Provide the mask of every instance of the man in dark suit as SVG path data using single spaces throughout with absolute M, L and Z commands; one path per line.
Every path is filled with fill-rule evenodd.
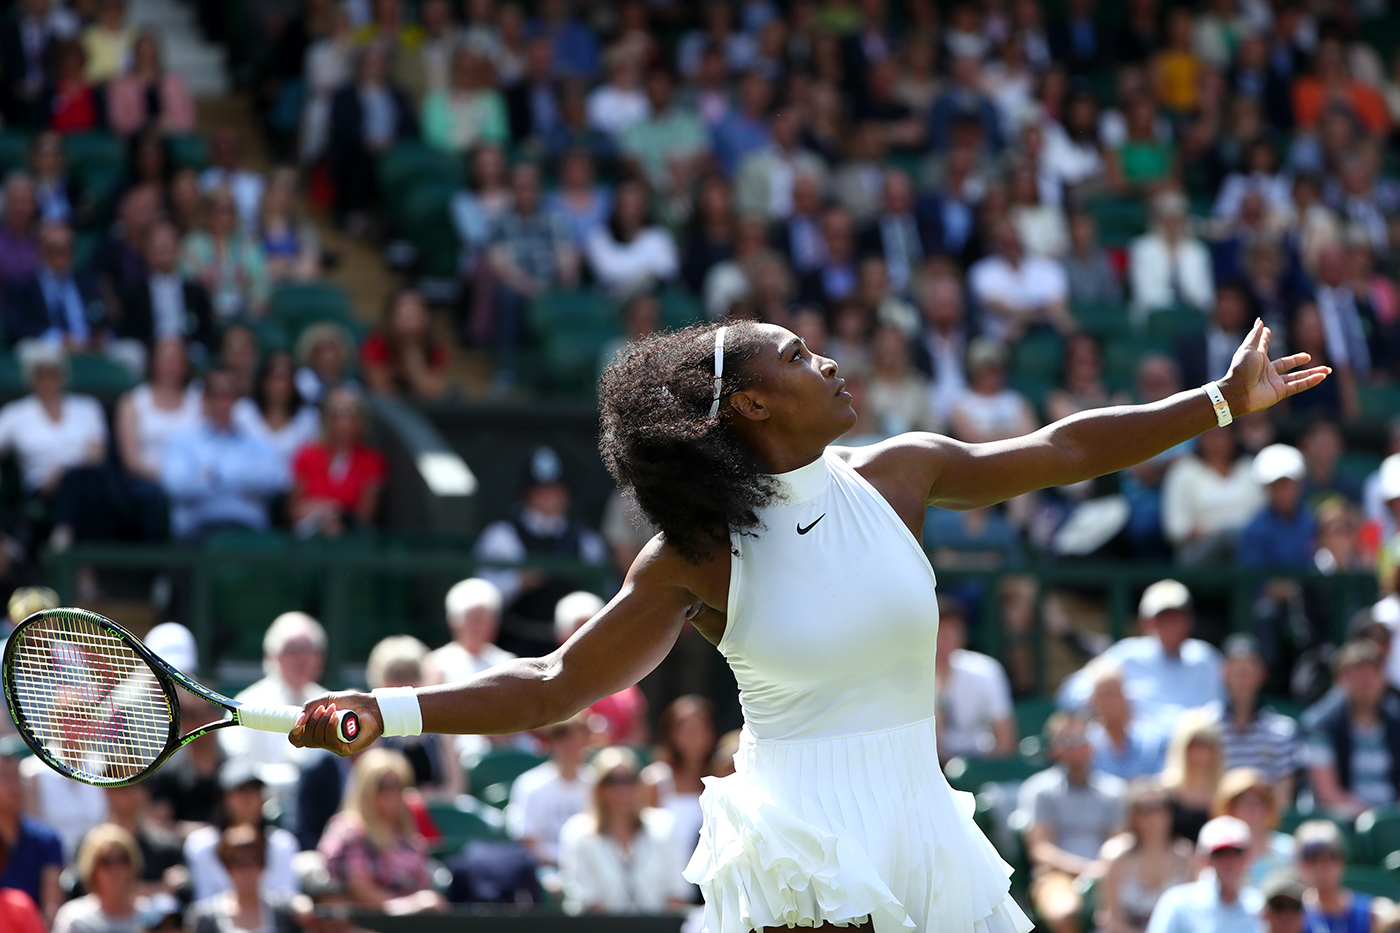
M 822 216 L 821 237 L 826 259 L 820 267 L 799 279 L 799 297 L 802 301 L 831 306 L 855 293 L 857 282 L 857 266 L 856 241 L 851 215 L 841 207 L 830 207 Z
M 821 230 L 823 194 L 820 181 L 812 175 L 800 174 L 793 181 L 793 210 L 789 216 L 775 226 L 771 239 L 772 247 L 782 255 L 799 279 L 819 269 L 827 258 Z
M 884 174 L 882 210 L 870 226 L 861 233 L 859 244 L 862 255 L 878 255 L 885 261 L 890 290 L 898 294 L 908 294 L 913 277 L 926 255 L 921 233 L 914 211 L 915 198 L 911 181 L 907 173 L 900 169 L 887 169 Z
M 541 141 L 547 138 L 560 119 L 558 91 L 552 76 L 552 44 L 546 36 L 537 36 L 527 43 L 523 75 L 504 89 L 504 95 L 511 138 L 517 145 L 532 139 Z
M 355 213 L 364 211 L 373 201 L 376 191 L 374 166 L 376 158 L 398 140 L 416 136 L 418 131 L 413 109 L 403 92 L 387 82 L 388 54 L 381 46 L 372 44 L 363 49 L 357 62 L 355 79 L 335 93 L 332 99 L 330 126 L 330 168 L 336 190 L 335 219 L 343 224 Z
M 46 95 L 49 83 L 47 69 L 51 47 L 61 37 L 57 34 L 49 0 L 24 0 L 22 13 L 0 24 L 0 112 L 7 123 L 28 126 L 40 123 L 39 105 Z
M 12 345 L 24 340 L 41 339 L 60 341 L 72 352 L 85 352 L 99 347 L 106 335 L 107 324 L 105 312 L 94 285 L 87 277 L 76 274 L 73 267 L 74 232 L 66 223 L 51 221 L 41 225 L 39 236 L 39 267 L 35 273 L 17 283 L 7 295 L 4 311 L 5 338 Z
M 1176 349 L 1176 358 L 1184 383 L 1188 385 L 1199 385 L 1221 377 L 1227 372 L 1235 350 L 1242 340 L 1253 317 L 1247 292 L 1243 284 L 1235 281 L 1227 281 L 1217 286 L 1211 316 L 1201 329 L 1192 331 L 1179 338 Z
M 186 339 L 195 357 L 211 355 L 214 345 L 210 296 L 202 285 L 181 275 L 178 269 L 180 235 L 172 223 L 161 221 L 149 228 L 144 245 L 145 263 L 149 271 L 142 281 L 126 295 L 123 301 L 124 313 L 118 325 L 119 335 L 141 342 L 150 350 L 157 340 L 172 335 Z
M 1095 16 L 1095 0 L 1068 0 L 1064 13 L 1053 20 L 1048 28 L 1048 38 L 1053 60 L 1064 64 L 1071 76 L 1079 77 L 1101 70 L 1109 60 L 1109 43 Z

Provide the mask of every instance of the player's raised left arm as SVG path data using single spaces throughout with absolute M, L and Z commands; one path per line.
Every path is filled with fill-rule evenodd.
M 1041 488 L 1066 485 L 1131 467 L 1216 426 L 1216 415 L 1207 393 L 1197 386 L 1152 404 L 1100 408 L 1076 414 L 1025 436 L 986 444 L 969 444 L 934 434 L 909 434 L 890 440 L 878 456 L 901 470 L 922 491 L 928 504 L 951 509 L 981 508 Z M 1270 330 L 1258 320 L 1234 356 L 1228 374 L 1216 383 L 1235 417 L 1270 407 L 1283 399 L 1321 383 L 1331 370 L 1323 365 L 1304 368 L 1311 358 L 1303 353 L 1269 361 Z

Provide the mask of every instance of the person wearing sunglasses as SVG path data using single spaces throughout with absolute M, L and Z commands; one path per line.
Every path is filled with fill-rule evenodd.
M 76 866 L 84 887 L 89 893 L 66 903 L 59 909 L 53 924 L 53 933 L 132 933 L 146 928 L 150 913 L 148 898 L 138 896 L 138 880 L 142 865 L 138 843 L 127 831 L 113 824 L 102 824 L 90 830 L 77 851 Z
M 1305 921 L 1304 908 L 1305 887 L 1292 873 L 1283 871 L 1274 873 L 1265 882 L 1262 889 L 1265 904 L 1261 914 L 1264 933 L 1304 933 L 1308 928 Z
M 266 845 L 261 829 L 251 824 L 230 825 L 222 832 L 216 852 L 232 883 L 230 888 L 192 906 L 185 919 L 185 929 L 191 933 L 224 933 L 231 930 L 264 933 L 295 933 L 298 927 L 294 919 L 294 901 L 302 899 L 266 895 L 262 890 L 261 880 L 266 866 Z M 300 906 L 305 910 L 311 908 L 309 901 Z
M 1247 885 L 1245 876 L 1252 839 L 1248 824 L 1234 817 L 1222 816 L 1208 821 L 1200 831 L 1196 853 L 1210 871 L 1203 871 L 1198 880 L 1171 888 L 1162 894 L 1147 925 L 1146 933 L 1258 933 L 1258 917 L 1265 901 L 1259 889 Z
M 1347 862 L 1346 846 L 1339 826 L 1329 820 L 1310 820 L 1299 826 L 1294 835 L 1299 875 L 1307 888 L 1304 903 L 1307 928 L 1314 933 L 1369 933 L 1376 924 L 1373 917 L 1375 902 L 1371 896 L 1348 889 L 1342 884 Z

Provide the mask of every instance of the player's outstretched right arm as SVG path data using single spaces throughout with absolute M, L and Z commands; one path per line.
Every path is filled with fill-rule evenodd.
M 455 734 L 503 734 L 535 729 L 566 719 L 593 703 L 636 683 L 664 659 L 698 600 L 687 583 L 695 568 L 655 539 L 640 553 L 619 593 L 565 644 L 546 657 L 517 659 L 496 666 L 462 682 L 418 689 L 424 733 Z M 352 691 L 330 694 L 308 702 L 289 739 L 298 747 L 321 747 L 345 755 L 367 746 L 383 732 L 383 721 L 376 699 L 370 694 Z M 361 733 L 351 744 L 336 739 L 331 716 L 337 709 L 353 709 L 360 717 Z

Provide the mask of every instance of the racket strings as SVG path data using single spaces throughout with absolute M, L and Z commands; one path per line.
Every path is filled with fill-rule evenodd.
M 123 641 L 99 624 L 76 613 L 54 614 L 16 633 L 20 641 L 12 648 L 14 699 L 34 737 L 52 759 L 82 779 L 95 783 L 118 783 L 136 776 L 151 766 L 165 749 L 172 721 L 171 710 L 161 683 L 149 665 Z

